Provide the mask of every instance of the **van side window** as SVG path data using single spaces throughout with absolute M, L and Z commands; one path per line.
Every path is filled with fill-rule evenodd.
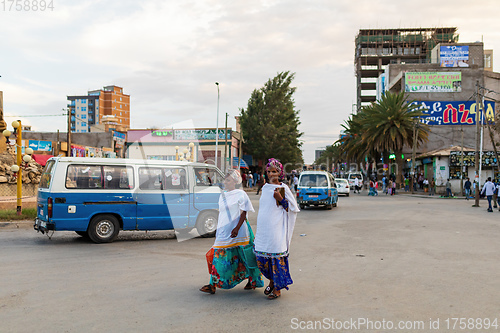
M 70 165 L 67 170 L 66 181 L 66 188 L 91 189 L 102 188 L 103 186 L 101 171 L 101 167 L 93 165 Z
M 153 168 L 139 167 L 139 188 L 142 190 L 163 190 L 162 168 Z
M 42 188 L 49 188 L 51 182 L 52 176 L 53 168 L 55 164 L 55 161 L 51 160 L 53 161 L 48 161 L 42 173 L 40 182 L 39 187 Z
M 199 186 L 210 186 L 217 185 L 222 182 L 222 178 L 220 174 L 215 170 L 217 169 L 206 167 L 198 167 L 194 169 L 196 185 Z
M 187 189 L 187 176 L 185 168 L 164 168 L 163 171 L 164 181 L 164 189 L 168 190 L 171 189 Z
M 103 166 L 104 184 L 104 189 L 129 189 L 134 187 L 133 176 L 133 168 L 129 166 Z

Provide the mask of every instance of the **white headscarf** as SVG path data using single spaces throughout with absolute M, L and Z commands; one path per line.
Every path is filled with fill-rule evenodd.
M 242 178 L 240 172 L 235 169 L 231 169 L 227 171 L 226 176 L 226 177 L 230 176 L 235 182 L 237 184 L 241 184 L 242 182 Z

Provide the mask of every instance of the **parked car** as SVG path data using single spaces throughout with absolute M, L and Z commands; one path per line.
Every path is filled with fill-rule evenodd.
M 350 192 L 350 187 L 348 181 L 345 179 L 339 178 L 335 178 L 335 182 L 337 186 L 337 191 L 339 195 L 342 194 L 346 195 L 344 196 L 349 196 Z
M 307 206 L 324 206 L 328 209 L 331 209 L 337 206 L 338 196 L 337 188 L 334 177 L 330 173 L 323 171 L 305 171 L 300 174 L 299 183 L 297 190 L 297 201 L 301 209 L 305 208 Z

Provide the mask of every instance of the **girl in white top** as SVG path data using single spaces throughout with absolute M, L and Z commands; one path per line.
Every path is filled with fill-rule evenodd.
M 224 183 L 225 190 L 221 195 L 219 199 L 219 210 L 218 223 L 216 237 L 214 244 L 209 252 L 213 251 L 213 261 L 209 264 L 209 268 L 211 275 L 209 284 L 202 287 L 200 291 L 214 294 L 216 288 L 231 289 L 244 280 L 248 278 L 248 282 L 244 289 L 254 289 L 257 287 L 263 287 L 263 280 L 258 268 L 249 265 L 249 261 L 255 262 L 255 255 L 251 251 L 244 251 L 244 247 L 250 245 L 252 248 L 253 242 L 253 234 L 248 221 L 245 223 L 247 212 L 255 212 L 247 194 L 242 190 L 236 188 L 242 181 L 240 173 L 236 170 L 229 170 L 225 178 Z M 249 255 L 254 257 L 248 258 Z

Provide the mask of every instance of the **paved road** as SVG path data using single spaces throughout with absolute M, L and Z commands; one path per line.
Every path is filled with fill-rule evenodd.
M 209 281 L 204 255 L 214 240 L 198 238 L 179 243 L 170 232 L 125 232 L 112 244 L 95 245 L 70 232 L 58 232 L 50 239 L 29 229 L 0 229 L 0 332 L 285 332 L 314 326 L 330 332 L 331 318 L 344 322 L 344 329 L 335 330 L 340 332 L 389 331 L 381 326 L 393 324 L 395 328 L 402 320 L 406 327 L 424 325 L 419 328 L 399 330 L 406 332 L 430 332 L 430 319 L 437 328 L 431 332 L 465 332 L 458 329 L 447 329 L 445 319 L 454 317 L 495 319 L 500 316 L 500 278 L 498 260 L 500 249 L 500 212 L 487 213 L 485 208 L 471 208 L 472 201 L 378 196 L 352 195 L 348 198 L 340 198 L 339 206 L 330 211 L 321 209 L 307 209 L 299 213 L 291 249 L 290 267 L 294 284 L 278 300 L 268 301 L 261 291 L 245 291 L 241 285 L 230 291 L 218 290 L 215 295 L 199 293 L 198 288 Z M 357 319 L 363 318 L 379 330 L 370 330 Z M 258 205 L 256 194 L 250 194 L 256 209 Z M 256 213 L 249 219 L 255 227 Z

